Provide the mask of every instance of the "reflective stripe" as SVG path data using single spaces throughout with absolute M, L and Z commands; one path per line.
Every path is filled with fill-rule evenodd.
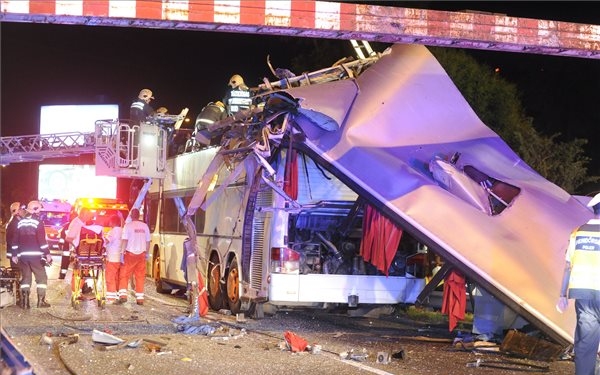
M 65 256 L 70 256 L 71 252 L 69 251 L 63 251 L 62 255 Z
M 209 124 L 213 124 L 215 122 L 212 120 L 206 119 L 200 118 L 202 119 L 198 119 L 197 122 L 201 122 Z
M 143 110 L 145 104 L 141 102 L 137 102 L 137 101 L 131 104 L 131 108 L 134 108 L 138 109 Z
M 47 244 L 43 244 L 45 245 L 40 246 L 40 249 L 45 249 L 49 247 L 49 245 Z
M 26 256 L 43 255 L 44 253 L 40 251 L 25 251 L 18 254 L 17 257 Z
M 40 289 L 47 289 L 47 284 L 37 284 L 37 288 Z
M 144 293 L 135 293 L 136 300 L 137 299 L 144 299 Z
M 26 289 L 30 288 L 30 284 L 22 284 L 21 286 L 20 284 L 20 289 Z
M 65 269 L 61 269 L 60 273 L 62 274 L 66 274 L 67 272 L 67 270 Z

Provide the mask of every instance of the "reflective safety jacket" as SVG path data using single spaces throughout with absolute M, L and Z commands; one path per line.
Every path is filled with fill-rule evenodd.
M 49 255 L 49 250 L 45 235 L 44 224 L 36 218 L 31 216 L 22 219 L 18 222 L 17 229 L 13 238 L 12 255 L 20 258 L 25 257 L 34 256 L 39 258 L 46 255 Z
M 241 110 L 250 108 L 252 104 L 251 92 L 248 90 L 244 90 L 235 89 L 228 91 L 224 101 L 226 104 L 229 115 L 235 114 Z
M 576 299 L 600 299 L 600 219 L 591 219 L 585 224 L 575 230 L 571 235 L 566 254 L 566 259 L 571 265 L 568 294 L 569 298 Z
M 154 109 L 147 103 L 141 99 L 137 99 L 133 101 L 130 107 L 130 117 L 131 125 L 138 125 L 145 120 L 154 113 Z

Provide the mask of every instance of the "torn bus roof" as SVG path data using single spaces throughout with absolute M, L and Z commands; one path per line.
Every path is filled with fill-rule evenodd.
M 572 342 L 575 323 L 574 309 L 560 315 L 555 308 L 564 265 L 564 253 L 571 230 L 590 219 L 593 214 L 575 198 L 534 171 L 494 132 L 479 119 L 437 61 L 423 45 L 394 45 L 392 49 L 356 79 L 288 89 L 288 93 L 298 99 L 302 108 L 321 112 L 339 123 L 340 131 L 328 131 L 314 122 L 319 119 L 296 116 L 296 123 L 306 135 L 305 146 L 331 166 L 331 170 L 365 197 L 472 279 L 554 339 L 563 343 Z M 433 174 L 430 168 L 431 160 L 449 160 L 454 168 L 442 168 Z M 483 191 L 477 194 L 458 177 L 465 172 Z

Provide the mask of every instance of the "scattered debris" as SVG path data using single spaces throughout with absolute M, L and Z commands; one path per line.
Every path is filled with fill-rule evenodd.
M 111 345 L 120 344 L 124 342 L 124 340 L 108 333 L 104 332 L 94 329 L 92 332 L 92 341 L 96 343 L 106 344 Z
M 211 340 L 222 340 L 237 339 L 242 337 L 246 335 L 247 333 L 245 329 L 242 329 L 239 334 L 233 335 L 230 330 L 227 336 L 215 336 L 211 337 Z
M 60 344 L 64 345 L 71 344 L 78 342 L 79 336 L 78 334 L 63 334 L 55 335 L 51 332 L 47 332 L 42 335 L 40 341 L 40 345 L 44 345 L 43 344 L 51 346 L 55 344 Z
M 349 351 L 340 353 L 339 355 L 341 359 L 348 360 L 352 360 L 356 361 L 361 362 L 365 361 L 368 357 L 368 353 L 367 353 L 366 349 L 363 348 L 360 353 L 354 353 L 354 348 Z
M 290 331 L 284 331 L 284 337 L 285 341 L 289 350 L 293 352 L 302 352 L 306 350 L 308 343 L 305 339 Z
M 466 363 L 466 367 L 484 367 L 500 369 L 516 371 L 537 372 L 549 372 L 550 370 L 548 366 L 541 366 L 523 362 L 513 361 L 508 360 L 498 361 L 487 361 L 482 359 L 478 359 L 475 361 Z
M 208 324 L 200 325 L 196 325 L 187 324 L 176 327 L 178 331 L 187 334 L 199 334 L 208 336 L 214 334 L 214 333 L 217 329 L 217 328 Z
M 500 351 L 508 353 L 530 359 L 545 361 L 552 361 L 557 359 L 566 350 L 559 345 L 550 342 L 539 337 L 531 336 L 516 330 L 509 330 L 506 335 L 500 347 Z
M 376 359 L 376 363 L 383 364 L 388 364 L 390 361 L 390 356 L 388 352 L 378 352 L 377 355 Z
M 405 351 L 402 349 L 401 350 L 397 352 L 392 354 L 392 358 L 397 359 L 399 359 L 404 360 L 406 357 Z

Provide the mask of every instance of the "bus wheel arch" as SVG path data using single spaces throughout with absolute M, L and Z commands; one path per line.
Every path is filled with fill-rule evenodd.
M 225 302 L 224 289 L 222 285 L 222 278 L 221 263 L 219 255 L 215 250 L 210 254 L 207 272 L 207 286 L 209 305 L 213 310 L 217 311 L 227 306 L 227 303 Z

